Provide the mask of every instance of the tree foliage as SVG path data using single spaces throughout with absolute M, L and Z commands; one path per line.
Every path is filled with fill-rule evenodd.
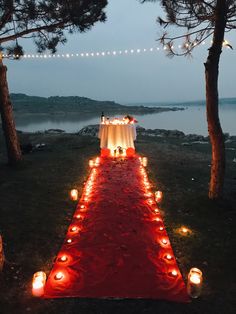
M 160 2 L 162 8 L 164 9 L 165 17 L 158 17 L 157 21 L 163 29 L 163 33 L 159 39 L 162 44 L 166 47 L 167 54 L 170 56 L 177 55 L 189 55 L 195 47 L 204 42 L 207 38 L 213 36 L 217 17 L 216 11 L 217 9 L 217 0 L 204 1 L 200 0 L 164 0 L 160 1 L 156 0 L 141 0 L 142 3 L 147 2 Z M 229 32 L 231 30 L 236 28 L 236 0 L 226 0 L 226 9 L 224 13 L 226 23 L 225 28 L 225 32 Z M 179 52 L 174 44 L 178 39 L 184 39 L 181 43 L 182 52 Z M 175 33 L 168 32 L 168 29 L 173 30 L 170 26 L 177 26 L 181 31 L 180 35 L 176 35 L 176 27 L 175 29 Z M 232 48 L 232 47 L 226 40 L 223 45 Z
M 32 38 L 37 46 L 39 52 L 42 52 L 47 49 L 55 53 L 58 43 L 66 43 L 65 30 L 70 33 L 79 32 L 85 32 L 91 28 L 97 21 L 103 22 L 107 19 L 104 10 L 107 4 L 107 0 L 40 0 L 36 1 L 32 0 L 0 0 L 0 45 L 1 50 L 7 50 L 8 53 L 13 53 L 16 55 L 20 55 L 24 52 L 22 48 L 18 43 L 17 38 Z M 4 46 L 4 44 L 14 41 L 14 43 L 10 47 Z

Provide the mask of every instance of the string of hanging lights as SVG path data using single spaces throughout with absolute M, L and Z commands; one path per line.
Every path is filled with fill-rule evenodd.
M 86 52 L 64 53 L 57 53 L 53 54 L 49 53 L 26 53 L 20 57 L 23 59 L 48 59 L 65 58 L 69 59 L 70 58 L 85 58 L 104 57 L 108 57 L 126 55 L 135 55 L 149 53 L 153 53 L 165 50 L 169 48 L 166 46 L 162 47 L 140 48 L 133 49 L 115 50 L 100 51 Z M 10 54 L 2 54 L 2 58 L 17 59 L 21 56 L 18 55 Z M 206 44 L 204 40 L 201 44 L 202 45 Z M 182 47 L 180 44 L 178 47 L 180 50 Z

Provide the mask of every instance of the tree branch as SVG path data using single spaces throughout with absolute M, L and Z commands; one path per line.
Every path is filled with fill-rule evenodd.
M 39 32 L 43 30 L 50 30 L 63 27 L 68 27 L 72 25 L 72 23 L 67 25 L 65 24 L 68 22 L 59 22 L 59 23 L 48 25 L 40 26 L 33 28 L 27 29 L 21 32 L 8 36 L 1 38 L 0 39 L 0 44 L 9 41 L 14 40 L 25 35 L 32 33 Z

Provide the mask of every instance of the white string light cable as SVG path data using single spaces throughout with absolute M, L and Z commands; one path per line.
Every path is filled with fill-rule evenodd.
M 169 47 L 165 46 L 161 48 L 160 47 L 150 48 L 134 49 L 116 50 L 112 50 L 96 52 L 66 53 L 57 53 L 53 54 L 43 53 L 35 53 L 37 54 L 31 53 L 25 53 L 25 54 L 21 56 L 17 55 L 6 54 L 2 54 L 2 58 L 15 59 L 20 59 L 18 58 L 27 59 L 48 59 L 65 58 L 69 59 L 70 58 L 77 58 L 102 57 L 109 56 L 130 55 L 148 53 L 152 53 L 169 49 L 167 48 Z M 207 42 L 203 41 L 199 45 L 205 45 L 206 43 Z M 178 48 L 181 49 L 183 45 L 178 45 Z M 225 45 L 228 49 L 229 48 L 228 46 L 223 44 L 224 47 Z

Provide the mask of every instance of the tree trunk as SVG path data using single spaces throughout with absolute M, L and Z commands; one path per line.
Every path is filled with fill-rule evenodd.
M 7 67 L 3 65 L 1 57 L 0 59 L 0 109 L 2 121 L 3 132 L 4 132 L 7 149 L 8 159 L 8 163 L 11 165 L 15 165 L 22 160 L 22 156 L 18 138 L 15 126 L 13 115 L 13 110 L 12 105 L 10 99 L 7 80 Z
M 222 45 L 224 38 L 224 34 L 226 23 L 226 4 L 225 0 L 218 0 L 217 2 L 215 16 L 215 26 L 213 39 L 213 43 L 209 51 L 208 57 L 205 66 L 206 94 L 206 104 L 207 114 L 208 130 L 212 147 L 212 154 L 211 175 L 209 189 L 209 199 L 215 199 L 219 198 L 223 195 L 223 191 L 225 168 L 225 150 L 224 137 L 219 119 L 218 104 L 218 87 L 219 65 L 220 57 L 222 50 Z

